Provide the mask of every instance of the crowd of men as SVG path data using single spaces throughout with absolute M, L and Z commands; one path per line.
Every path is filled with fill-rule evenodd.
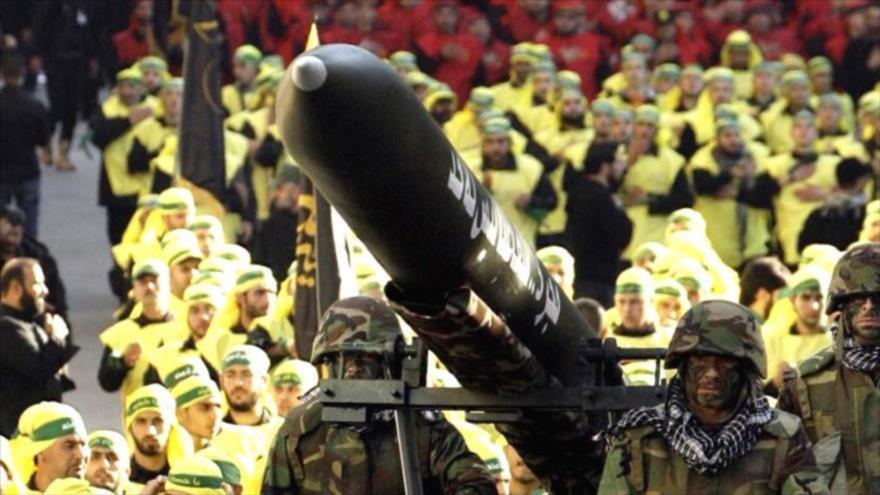
M 286 65 L 301 49 L 313 18 L 323 41 L 359 44 L 382 57 L 411 89 L 479 180 L 593 328 L 622 347 L 668 349 L 662 371 L 651 360 L 621 363 L 626 385 L 652 385 L 658 372 L 668 380 L 668 395 L 659 407 L 633 409 L 612 425 L 576 413 L 527 415 L 521 422 L 475 427 L 455 412 L 419 414 L 416 424 L 419 474 L 429 491 L 448 493 L 644 493 L 880 493 L 880 84 L 879 7 L 868 2 L 802 2 L 785 18 L 776 2 L 607 2 L 492 1 L 476 7 L 462 2 L 271 2 L 220 2 L 229 51 L 229 82 L 222 87 L 227 195 L 221 212 L 176 177 L 183 84 L 173 52 L 151 52 L 148 1 L 135 2 L 131 28 L 115 37 L 120 62 L 109 96 L 91 115 L 87 140 L 101 152 L 99 192 L 114 264 L 108 280 L 120 303 L 111 326 L 101 333 L 97 382 L 123 405 L 118 431 L 92 430 L 61 395 L 73 387 L 66 366 L 78 351 L 68 328 L 64 291 L 55 262 L 36 237 L 36 206 L 21 184 L 34 187 L 34 175 L 4 174 L 0 235 L 0 490 L 4 493 L 222 494 L 401 493 L 403 484 L 393 416 L 381 411 L 357 428 L 324 422 L 312 390 L 319 378 L 399 379 L 401 366 L 382 350 L 402 338 L 490 326 L 515 343 L 509 328 L 479 301 L 429 318 L 382 293 L 388 276 L 362 245 L 352 251 L 359 296 L 336 301 L 322 317 L 309 362 L 298 357 L 294 331 L 295 241 L 301 174 L 280 141 L 273 104 Z M 516 359 L 450 347 L 429 369 L 427 383 L 512 394 L 559 385 L 525 349 Z M 25 167 L 39 167 L 34 147 L 47 146 L 50 133 L 37 107 L 27 107 L 33 127 L 3 125 L 3 146 L 14 135 Z M 27 70 L 18 55 L 3 57 L 4 99 L 22 105 Z M 866 71 L 855 75 L 841 64 L 857 54 Z M 266 29 L 256 36 L 237 31 L 250 22 Z M 506 386 L 527 374 L 529 386 Z M 56 166 L 69 170 L 66 149 Z

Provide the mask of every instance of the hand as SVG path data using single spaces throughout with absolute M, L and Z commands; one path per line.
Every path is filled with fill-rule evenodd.
M 49 335 L 60 342 L 64 342 L 69 334 L 69 329 L 65 321 L 58 314 L 46 314 L 44 317 L 44 322 L 43 324 L 44 328 Z
M 640 156 L 647 152 L 651 143 L 644 139 L 633 138 L 628 146 L 626 154 L 627 158 L 627 164 L 630 165 L 634 164 Z
M 737 186 L 734 182 L 730 182 L 721 188 L 715 195 L 717 197 L 723 199 L 733 199 L 737 197 L 738 190 Z
M 781 390 L 783 386 L 784 382 L 784 375 L 789 372 L 794 372 L 795 370 L 790 366 L 788 362 L 784 361 L 779 363 L 779 367 L 776 374 L 772 379 L 772 382 L 775 386 L 777 390 Z
M 795 196 L 802 201 L 809 202 L 821 200 L 826 196 L 825 191 L 820 187 L 814 184 L 807 184 L 794 191 Z
M 746 158 L 741 160 L 737 165 L 733 167 L 732 172 L 733 175 L 738 178 L 742 178 L 751 176 L 754 173 L 755 167 L 754 161 L 750 158 Z
M 445 59 L 452 59 L 459 60 L 463 58 L 464 53 L 462 49 L 458 44 L 454 43 L 446 43 L 442 48 L 440 54 Z
M 514 203 L 517 208 L 522 209 L 527 208 L 531 199 L 530 195 L 525 193 L 521 193 L 515 198 Z
M 165 492 L 165 485 L 167 478 L 160 475 L 146 483 L 143 489 L 139 495 L 159 495 Z
M 129 120 L 133 126 L 135 124 L 153 115 L 153 109 L 147 106 L 140 106 L 135 108 L 130 111 Z
M 647 194 L 641 187 L 635 187 L 624 192 L 624 205 L 629 206 L 637 205 L 646 202 Z
M 810 164 L 798 167 L 792 172 L 790 174 L 790 182 L 796 182 L 807 179 L 815 173 L 816 167 L 815 162 Z
M 133 343 L 128 345 L 123 355 L 123 360 L 127 367 L 133 367 L 140 357 L 142 352 L 140 345 L 137 343 Z

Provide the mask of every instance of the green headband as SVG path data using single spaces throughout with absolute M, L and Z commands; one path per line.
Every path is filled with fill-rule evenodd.
M 99 447 L 101 448 L 114 449 L 114 443 L 110 438 L 102 436 L 92 438 L 88 443 L 88 446 L 91 448 Z
M 292 373 L 281 373 L 272 377 L 272 385 L 277 386 L 281 384 L 286 384 L 301 385 L 302 381 L 298 374 Z
M 615 291 L 616 294 L 642 294 L 646 291 L 642 284 L 632 283 L 616 284 Z
M 213 396 L 213 392 L 210 387 L 202 385 L 194 388 L 186 392 L 175 398 L 175 401 L 178 407 L 203 397 L 209 397 Z
M 151 397 L 143 397 L 136 400 L 130 404 L 126 412 L 126 416 L 132 416 L 141 410 L 146 409 L 160 409 L 158 401 L 155 397 Z
M 805 292 L 812 291 L 821 291 L 821 286 L 819 281 L 815 279 L 808 279 L 792 287 L 785 290 L 785 296 L 792 296 L 800 294 Z
M 168 481 L 176 485 L 197 488 L 222 488 L 222 479 L 211 476 L 184 474 L 175 473 L 168 476 Z
M 195 368 L 190 364 L 186 364 L 179 367 L 166 375 L 163 380 L 165 386 L 170 389 L 172 388 L 185 379 L 191 376 L 197 375 Z
M 677 297 L 682 297 L 679 291 L 673 287 L 664 286 L 655 289 L 655 294 L 670 296 Z
M 48 422 L 34 430 L 33 435 L 28 435 L 32 440 L 36 442 L 52 440 L 74 433 L 77 429 L 75 421 L 69 417 L 63 417 Z

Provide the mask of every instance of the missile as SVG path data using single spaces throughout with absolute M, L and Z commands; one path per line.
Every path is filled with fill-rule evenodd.
M 581 339 L 597 337 L 496 204 L 489 192 L 480 184 L 420 102 L 393 70 L 370 52 L 351 45 L 335 44 L 321 46 L 300 55 L 289 65 L 279 87 L 276 100 L 276 116 L 283 143 L 290 154 L 386 270 L 397 289 L 412 300 L 442 304 L 450 291 L 469 286 L 493 311 L 500 315 L 519 339 L 533 352 L 539 362 L 565 385 L 576 385 L 576 348 Z

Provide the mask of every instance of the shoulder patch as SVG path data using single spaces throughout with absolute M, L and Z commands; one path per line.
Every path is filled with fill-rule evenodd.
M 792 438 L 802 427 L 802 423 L 799 417 L 790 413 L 776 409 L 773 409 L 773 418 L 764 426 L 764 430 L 771 435 L 780 438 Z
M 800 361 L 797 366 L 799 374 L 802 376 L 806 376 L 815 374 L 825 369 L 833 364 L 836 358 L 833 346 L 829 346 Z

